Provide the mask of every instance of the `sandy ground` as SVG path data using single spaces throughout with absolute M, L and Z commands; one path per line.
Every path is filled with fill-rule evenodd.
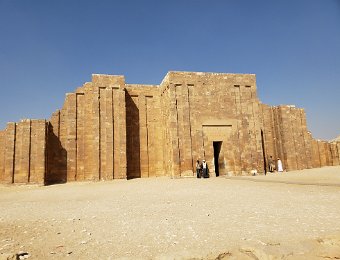
M 340 166 L 261 176 L 226 178 L 222 177 L 206 179 L 187 178 L 183 179 L 153 178 L 91 183 L 73 183 L 49 186 L 0 186 L 0 259 L 15 258 L 20 251 L 29 254 L 29 259 L 340 259 Z

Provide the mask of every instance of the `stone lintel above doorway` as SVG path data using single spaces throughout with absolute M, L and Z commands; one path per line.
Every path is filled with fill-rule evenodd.
M 229 137 L 235 127 L 236 124 L 236 120 L 220 120 L 213 119 L 205 121 L 202 125 L 203 131 L 203 134 L 208 141 L 223 141 L 228 140 Z
M 223 119 L 209 119 L 205 121 L 202 124 L 203 128 L 205 126 L 227 126 L 231 127 L 236 125 L 237 124 L 237 120 L 235 119 L 227 119 L 229 120 Z

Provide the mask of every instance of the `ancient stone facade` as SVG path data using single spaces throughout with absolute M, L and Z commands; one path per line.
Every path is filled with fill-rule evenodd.
M 307 128 L 304 110 L 290 106 L 280 106 L 272 107 L 261 103 L 257 97 L 255 74 L 234 74 L 179 72 L 169 72 L 160 85 L 146 85 L 126 84 L 123 76 L 107 75 L 93 75 L 92 82 L 86 83 L 74 92 L 67 94 L 63 108 L 55 112 L 49 120 L 23 120 L 18 123 L 8 123 L 5 130 L 0 131 L 0 183 L 39 183 L 43 184 L 89 180 L 105 180 L 160 176 L 169 176 L 173 178 L 194 176 L 195 161 L 205 159 L 208 163 L 211 176 L 236 175 L 247 175 L 254 169 L 261 173 L 268 169 L 267 161 L 269 156 L 280 157 L 286 170 L 304 169 L 329 165 L 339 165 L 340 157 L 340 142 L 331 143 L 313 139 Z

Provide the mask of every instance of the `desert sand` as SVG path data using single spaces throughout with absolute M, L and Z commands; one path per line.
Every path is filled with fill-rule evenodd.
M 340 259 L 340 166 L 334 166 L 308 170 L 270 174 L 266 176 L 233 177 L 229 178 L 223 177 L 204 179 L 189 178 L 181 179 L 158 178 L 75 183 L 46 186 L 0 186 L 0 259 L 14 259 L 19 254 L 30 259 Z

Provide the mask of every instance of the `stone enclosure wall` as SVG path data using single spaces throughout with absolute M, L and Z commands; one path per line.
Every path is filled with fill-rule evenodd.
M 47 125 L 46 120 L 23 120 L 18 123 L 8 123 L 6 129 L 0 132 L 0 183 L 37 183 L 44 184 L 46 168 L 46 161 Z
M 257 97 L 255 74 L 236 74 L 181 72 L 169 72 L 160 85 L 148 85 L 126 84 L 124 76 L 94 74 L 91 81 L 78 88 L 74 93 L 68 93 L 62 108 L 54 113 L 49 120 L 23 120 L 18 123 L 8 123 L 6 129 L 0 131 L 0 183 L 36 183 L 45 184 L 89 180 L 105 180 L 161 176 L 169 176 L 173 178 L 194 176 L 195 161 L 204 159 L 208 162 L 210 176 L 237 175 L 247 175 L 255 168 L 259 173 L 268 170 L 267 160 L 270 156 L 281 159 L 286 170 L 292 170 L 327 166 L 340 164 L 340 142 L 331 143 L 313 139 L 311 134 L 307 129 L 306 119 L 304 110 L 291 106 L 278 106 L 272 107 L 261 103 Z

